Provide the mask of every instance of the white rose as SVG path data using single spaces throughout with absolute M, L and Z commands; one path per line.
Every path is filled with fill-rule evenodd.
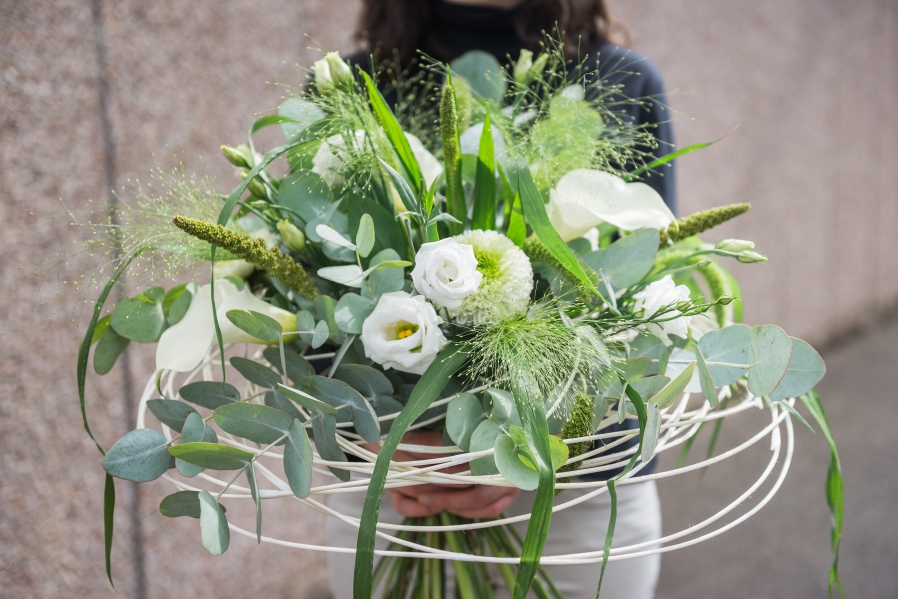
M 423 296 L 411 296 L 404 291 L 383 294 L 375 308 L 363 323 L 361 338 L 367 357 L 380 364 L 386 369 L 393 368 L 402 371 L 422 375 L 441 349 L 448 343 L 439 327 L 442 321 L 431 304 L 427 303 Z
M 683 285 L 676 285 L 671 276 L 667 275 L 663 278 L 650 284 L 641 292 L 634 295 L 636 301 L 634 310 L 644 309 L 646 317 L 650 317 L 663 308 L 689 299 L 690 295 L 689 289 Z M 673 335 L 686 339 L 692 316 L 681 316 L 662 322 L 647 324 L 647 330 L 660 338 L 666 345 L 670 345 L 671 341 L 668 336 Z M 662 318 L 671 318 L 678 312 L 674 310 L 665 314 Z
M 643 183 L 626 183 L 623 179 L 608 173 L 590 169 L 576 169 L 564 175 L 550 192 L 550 199 L 547 210 L 550 221 L 563 240 L 568 241 L 580 237 L 604 221 L 625 230 L 635 230 L 645 228 L 666 228 L 676 219 L 655 189 Z
M 438 241 L 423 244 L 415 256 L 415 266 L 411 275 L 416 290 L 425 297 L 440 306 L 448 308 L 458 308 L 461 304 L 461 300 L 475 292 L 482 281 L 482 275 L 477 269 L 477 260 L 471 245 L 461 244 L 452 237 Z

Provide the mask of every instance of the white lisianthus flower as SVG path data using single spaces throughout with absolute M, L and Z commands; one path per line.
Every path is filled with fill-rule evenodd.
M 483 277 L 477 290 L 463 299 L 458 307 L 449 309 L 449 313 L 457 322 L 476 325 L 494 322 L 508 316 L 522 312 L 527 309 L 533 284 L 533 271 L 529 260 L 522 250 L 505 236 L 495 231 L 485 230 L 471 230 L 454 237 L 458 243 L 472 246 L 474 255 L 477 261 L 477 269 Z
M 627 183 L 622 179 L 611 174 L 591 169 L 576 169 L 564 175 L 550 192 L 550 201 L 546 208 L 550 221 L 563 240 L 568 241 L 582 236 L 588 231 L 605 221 L 624 230 L 635 230 L 645 228 L 666 228 L 676 219 L 656 190 L 643 183 Z
M 156 358 L 156 371 L 164 369 L 180 372 L 191 371 L 200 364 L 216 338 L 212 307 L 211 283 L 200 287 L 183 318 L 176 324 L 164 331 L 157 345 Z M 224 343 L 263 343 L 232 324 L 226 315 L 229 310 L 249 310 L 261 313 L 278 321 L 285 333 L 296 331 L 296 319 L 293 313 L 273 306 L 254 296 L 248 287 L 240 291 L 228 280 L 217 280 L 214 285 L 216 311 Z
M 417 374 L 423 374 L 439 352 L 448 342 L 439 327 L 443 320 L 437 315 L 433 306 L 427 302 L 423 296 L 413 296 L 403 291 L 382 294 L 373 312 L 365 320 L 362 327 L 361 339 L 367 357 L 380 364 L 386 369 L 392 368 L 402 371 Z
M 661 309 L 690 299 L 690 293 L 688 287 L 681 285 L 676 285 L 671 276 L 667 275 L 663 278 L 648 285 L 643 291 L 633 295 L 636 300 L 634 310 L 644 309 L 646 317 L 652 316 Z M 686 338 L 692 317 L 684 316 L 673 318 L 677 310 L 665 313 L 664 317 L 673 319 L 656 323 L 649 323 L 646 327 L 649 332 L 659 337 L 665 345 L 671 345 L 670 335 L 675 335 L 682 338 Z
M 437 241 L 423 244 L 415 256 L 415 266 L 411 273 L 414 286 L 419 293 L 439 306 L 447 308 L 459 308 L 462 300 L 477 291 L 483 276 L 477 269 L 478 264 L 472 246 L 462 244 L 452 237 Z

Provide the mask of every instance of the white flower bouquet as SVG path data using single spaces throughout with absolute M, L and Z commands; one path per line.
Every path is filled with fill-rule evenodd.
M 610 99 L 617 91 L 552 51 L 520 61 L 510 75 L 482 56 L 477 59 L 491 78 L 456 72 L 450 65 L 432 64 L 430 76 L 416 82 L 421 102 L 390 107 L 371 77 L 331 54 L 314 65 L 314 89 L 299 94 L 252 125 L 247 145 L 221 148 L 244 179 L 228 197 L 214 194 L 197 178 L 163 176 L 166 193 L 142 191 L 142 202 L 124 209 L 111 232 L 122 255 L 94 310 L 78 360 L 82 411 L 91 346 L 95 371 L 105 375 L 130 342 L 156 343 L 156 372 L 143 397 L 138 427 L 114 444 L 102 460 L 107 474 L 107 528 L 114 503 L 114 477 L 141 482 L 167 477 L 180 488 L 159 506 L 164 515 L 198 517 L 204 548 L 216 555 L 227 550 L 231 530 L 221 501 L 241 492 L 257 505 L 256 537 L 262 541 L 262 499 L 287 495 L 320 507 L 312 498 L 339 489 L 367 492 L 357 545 L 355 596 L 367 599 L 380 577 L 390 592 L 437 598 L 442 571 L 397 550 L 431 545 L 437 558 L 488 552 L 504 560 L 503 574 L 519 599 L 534 585 L 542 596 L 560 596 L 539 566 L 556 493 L 579 474 L 619 468 L 620 473 L 594 484 L 614 497 L 614 483 L 636 474 L 677 429 L 697 432 L 698 424 L 675 429 L 690 392 L 703 399 L 696 423 L 733 413 L 734 405 L 767 405 L 780 423 L 796 413 L 797 397 L 828 432 L 814 386 L 824 375 L 823 361 L 810 346 L 773 325 L 743 326 L 739 287 L 722 262 L 764 263 L 749 241 L 704 242 L 698 235 L 747 210 L 748 205 L 723 206 L 677 220 L 654 189 L 638 179 L 692 148 L 646 163 L 655 141 L 649 132 L 617 116 Z M 469 469 L 442 478 L 515 486 L 537 491 L 527 532 L 520 542 L 473 525 L 447 514 L 406 522 L 374 575 L 374 539 L 384 486 L 427 483 L 431 474 L 461 464 Z M 444 431 L 429 471 L 404 469 L 391 459 L 407 431 L 422 428 Z M 123 272 L 143 260 L 154 278 L 142 293 L 122 300 L 103 316 L 109 291 Z M 480 597 L 484 571 L 474 559 L 454 560 L 461 597 Z M 638 444 L 614 455 L 600 430 L 629 419 L 638 425 Z M 164 290 L 157 281 L 201 264 L 211 264 L 211 277 Z M 285 143 L 263 155 L 254 146 L 253 134 L 267 125 L 283 128 Z M 841 479 L 835 458 L 829 481 L 839 543 Z M 593 561 L 607 562 L 614 528 L 612 519 L 604 550 Z M 313 488 L 313 470 L 338 480 Z M 146 426 L 145 409 L 161 423 L 161 431 Z M 282 476 L 260 459 L 277 455 Z M 210 477 L 209 470 L 230 471 L 227 482 Z M 381 444 L 378 454 L 365 450 L 365 443 Z

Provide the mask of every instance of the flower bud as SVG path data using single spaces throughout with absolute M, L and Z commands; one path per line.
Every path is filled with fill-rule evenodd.
M 735 296 L 721 296 L 721 297 L 717 299 L 717 303 L 718 303 L 725 306 L 730 304 L 731 303 L 736 299 Z
M 304 250 L 305 246 L 305 237 L 302 231 L 300 230 L 288 220 L 284 219 L 277 222 L 277 228 L 280 233 L 285 244 L 292 251 L 300 252 Z
M 681 301 L 676 304 L 676 309 L 680 312 L 686 312 L 691 308 L 692 304 L 692 300 L 684 300 L 686 301 Z
M 349 88 L 353 81 L 352 71 L 348 64 L 341 58 L 339 52 L 328 52 L 325 57 L 329 70 L 330 77 L 334 85 L 345 89 Z
M 247 187 L 252 195 L 259 198 L 264 199 L 267 197 L 267 194 L 264 186 L 257 177 L 253 177 L 250 181 Z M 241 178 L 246 179 L 248 174 L 245 172 L 241 172 Z
M 720 250 L 737 253 L 754 248 L 755 244 L 751 241 L 736 239 L 725 239 L 718 243 L 715 247 Z
M 513 77 L 517 82 L 525 85 L 529 83 L 529 75 L 533 62 L 532 58 L 533 56 L 533 52 L 522 48 L 519 58 L 516 62 L 513 71 Z
M 326 59 L 323 58 L 313 63 L 312 71 L 314 76 L 314 83 L 319 94 L 323 95 L 327 95 L 332 92 L 335 88 L 333 80 L 331 76 L 329 64 Z
M 547 64 L 549 56 L 547 53 L 541 53 L 534 62 L 531 68 L 529 73 L 531 81 L 539 78 L 542 74 Z
M 246 147 L 242 145 L 237 148 L 233 148 L 223 144 L 220 148 L 222 153 L 230 163 L 237 167 L 244 168 L 252 168 L 251 160 L 248 156 L 249 152 L 244 152 L 242 148 Z
M 737 259 L 741 262 L 746 263 L 766 263 L 768 259 L 767 257 L 752 251 L 743 251 Z

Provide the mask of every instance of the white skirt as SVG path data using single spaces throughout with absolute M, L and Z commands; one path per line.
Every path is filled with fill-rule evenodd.
M 583 503 L 553 514 L 550 530 L 544 550 L 545 556 L 602 550 L 610 513 L 610 501 L 606 492 Z M 655 481 L 618 486 L 618 515 L 612 547 L 617 547 L 659 539 L 662 535 L 660 506 Z M 601 599 L 651 599 L 654 595 L 660 569 L 660 555 L 608 562 L 601 592 Z M 600 570 L 600 563 L 580 566 L 547 566 L 547 571 L 567 599 L 587 599 L 595 596 Z M 352 599 L 354 554 L 328 553 L 329 581 L 333 599 Z M 328 518 L 327 527 L 328 545 L 343 547 L 355 547 L 358 529 L 333 518 Z M 328 505 L 346 515 L 361 517 L 364 493 L 345 493 L 328 496 Z M 534 500 L 534 492 L 525 492 L 520 494 L 506 511 L 506 516 L 513 516 L 528 512 Z M 389 496 L 385 493 L 380 512 L 380 522 L 399 524 L 404 518 L 395 511 Z M 496 599 L 511 599 L 497 571 L 490 567 Z M 454 584 L 451 567 L 447 567 L 446 597 L 454 597 Z M 565 502 L 587 491 L 565 490 L 556 500 Z M 522 537 L 526 534 L 527 521 L 515 524 Z M 375 546 L 384 550 L 388 543 L 379 538 Z M 532 590 L 529 596 L 536 597 Z

